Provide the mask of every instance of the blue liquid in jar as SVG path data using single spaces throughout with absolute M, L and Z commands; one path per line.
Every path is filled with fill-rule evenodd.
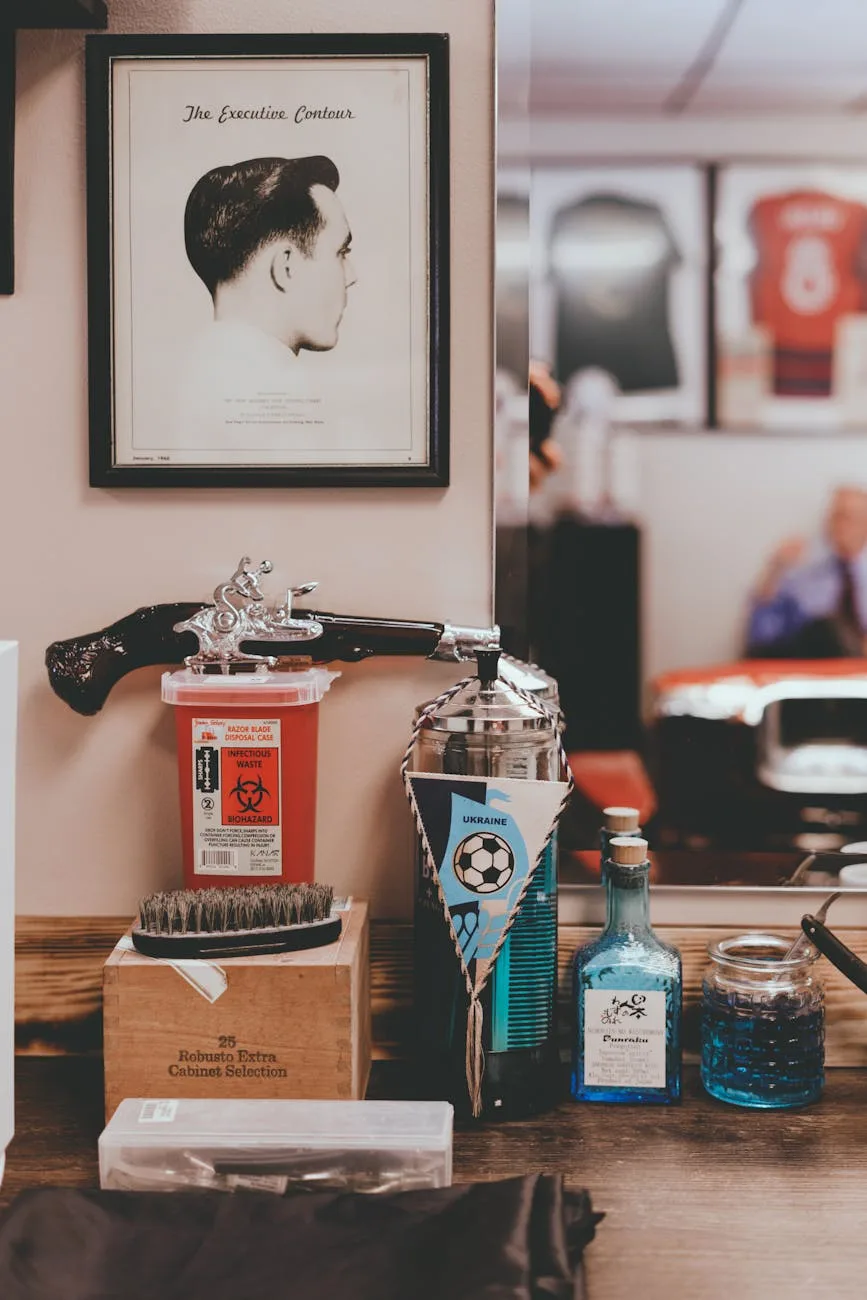
M 710 1095 L 732 1104 L 761 1108 L 785 1108 L 807 1104 L 820 1097 L 824 1081 L 824 1010 L 820 994 L 805 1002 L 803 995 L 782 993 L 765 1001 L 731 991 L 726 993 L 705 984 L 703 989 L 701 1075 L 703 1085 Z

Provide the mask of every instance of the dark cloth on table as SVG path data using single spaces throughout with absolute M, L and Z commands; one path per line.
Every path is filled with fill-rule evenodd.
M 533 1175 L 512 1180 L 386 1195 L 322 1194 L 281 1197 L 264 1193 L 181 1192 L 177 1193 L 96 1192 L 44 1188 L 20 1194 L 0 1219 L 0 1295 L 5 1300 L 405 1300 L 571 1300 L 582 1295 L 580 1257 L 597 1221 L 586 1192 L 566 1192 L 559 1177 Z

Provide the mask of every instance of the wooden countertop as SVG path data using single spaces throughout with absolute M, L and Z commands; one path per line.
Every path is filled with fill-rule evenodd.
M 867 1070 L 830 1070 L 823 1101 L 802 1111 L 772 1112 L 747 1111 L 717 1103 L 703 1094 L 695 1068 L 686 1070 L 684 1103 L 672 1109 L 564 1104 L 550 1114 L 528 1122 L 460 1130 L 455 1137 L 455 1181 L 502 1178 L 533 1170 L 563 1174 L 569 1183 L 589 1188 L 596 1208 L 607 1214 L 585 1256 L 589 1300 L 812 1300 L 862 1300 L 867 1284 Z M 96 1140 L 102 1126 L 101 1061 L 96 1057 L 20 1057 L 17 1063 L 18 1132 L 9 1150 L 0 1205 L 22 1189 L 39 1185 L 97 1186 Z M 377 1062 L 372 1086 L 377 1096 L 401 1095 L 402 1067 L 397 1063 Z

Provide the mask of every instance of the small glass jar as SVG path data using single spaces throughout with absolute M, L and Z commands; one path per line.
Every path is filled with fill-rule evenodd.
M 701 1038 L 701 1076 L 705 1089 L 715 1098 L 738 1105 L 761 1108 L 787 1108 L 806 1104 L 820 1097 L 824 1081 L 824 1001 L 822 985 L 814 966 L 819 954 L 812 947 L 805 955 L 784 959 L 792 941 L 773 935 L 754 933 L 724 939 L 707 947 L 711 961 L 703 982 Z

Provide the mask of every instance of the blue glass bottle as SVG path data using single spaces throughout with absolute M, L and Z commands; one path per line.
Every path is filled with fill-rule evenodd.
M 575 1100 L 667 1104 L 680 1098 L 682 977 L 680 953 L 657 938 L 650 926 L 647 841 L 637 838 L 614 838 L 606 871 L 607 919 L 602 935 L 577 950 L 574 960 L 574 996 L 576 1024 L 571 1090 Z

